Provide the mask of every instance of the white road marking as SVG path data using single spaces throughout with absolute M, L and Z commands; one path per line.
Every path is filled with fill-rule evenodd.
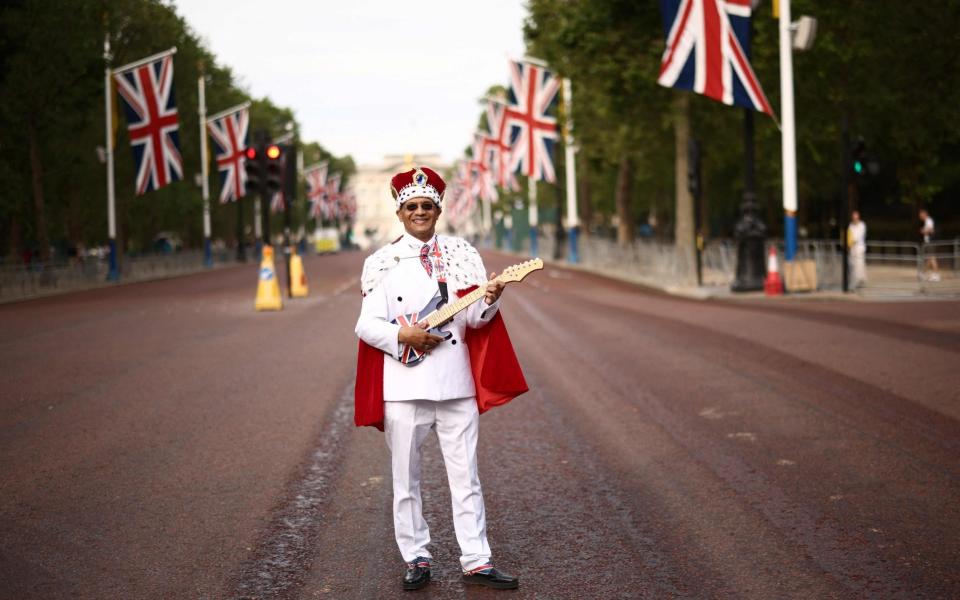
M 781 458 L 776 461 L 777 466 L 791 466 L 796 465 L 796 462 L 788 459 L 785 459 Z
M 725 436 L 729 439 L 740 439 L 752 442 L 756 442 L 756 434 L 749 432 L 737 432 L 735 433 L 730 433 Z

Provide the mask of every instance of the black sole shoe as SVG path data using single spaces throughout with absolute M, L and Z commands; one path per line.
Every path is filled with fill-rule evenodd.
M 403 589 L 407 591 L 416 590 L 420 589 L 426 586 L 430 581 L 430 573 L 428 570 L 424 575 L 412 581 L 403 580 Z
M 519 586 L 519 579 L 494 569 L 488 574 L 479 573 L 468 575 L 463 575 L 463 583 L 471 585 L 481 585 L 496 589 L 517 589 Z

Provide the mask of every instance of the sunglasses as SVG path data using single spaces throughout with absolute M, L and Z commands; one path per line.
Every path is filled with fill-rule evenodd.
M 418 207 L 426 212 L 430 212 L 434 210 L 438 205 L 431 201 L 428 201 L 419 203 L 414 202 L 408 203 L 404 205 L 406 211 L 411 213 L 416 211 Z

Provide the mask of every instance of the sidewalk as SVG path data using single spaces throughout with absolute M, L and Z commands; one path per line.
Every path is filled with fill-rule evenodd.
M 918 282 L 915 272 L 907 268 L 878 266 L 868 268 L 869 281 L 865 286 L 847 293 L 834 289 L 805 292 L 786 293 L 776 296 L 767 296 L 763 291 L 749 292 L 733 292 L 728 283 L 720 283 L 701 285 L 668 282 L 632 271 L 580 263 L 576 264 L 541 257 L 546 265 L 597 274 L 661 291 L 671 295 L 699 300 L 756 301 L 786 302 L 799 300 L 865 302 L 960 300 L 960 279 L 950 270 L 941 270 L 941 280 L 937 282 Z M 529 259 L 529 255 L 504 249 L 488 248 L 501 254 Z M 709 281 L 724 278 L 716 275 L 703 277 Z

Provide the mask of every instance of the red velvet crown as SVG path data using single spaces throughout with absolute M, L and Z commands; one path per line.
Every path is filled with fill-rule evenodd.
M 438 173 L 426 166 L 422 166 L 408 171 L 396 174 L 391 180 L 391 193 L 400 206 L 410 198 L 423 197 L 431 199 L 439 204 L 442 200 L 445 189 L 445 183 Z

